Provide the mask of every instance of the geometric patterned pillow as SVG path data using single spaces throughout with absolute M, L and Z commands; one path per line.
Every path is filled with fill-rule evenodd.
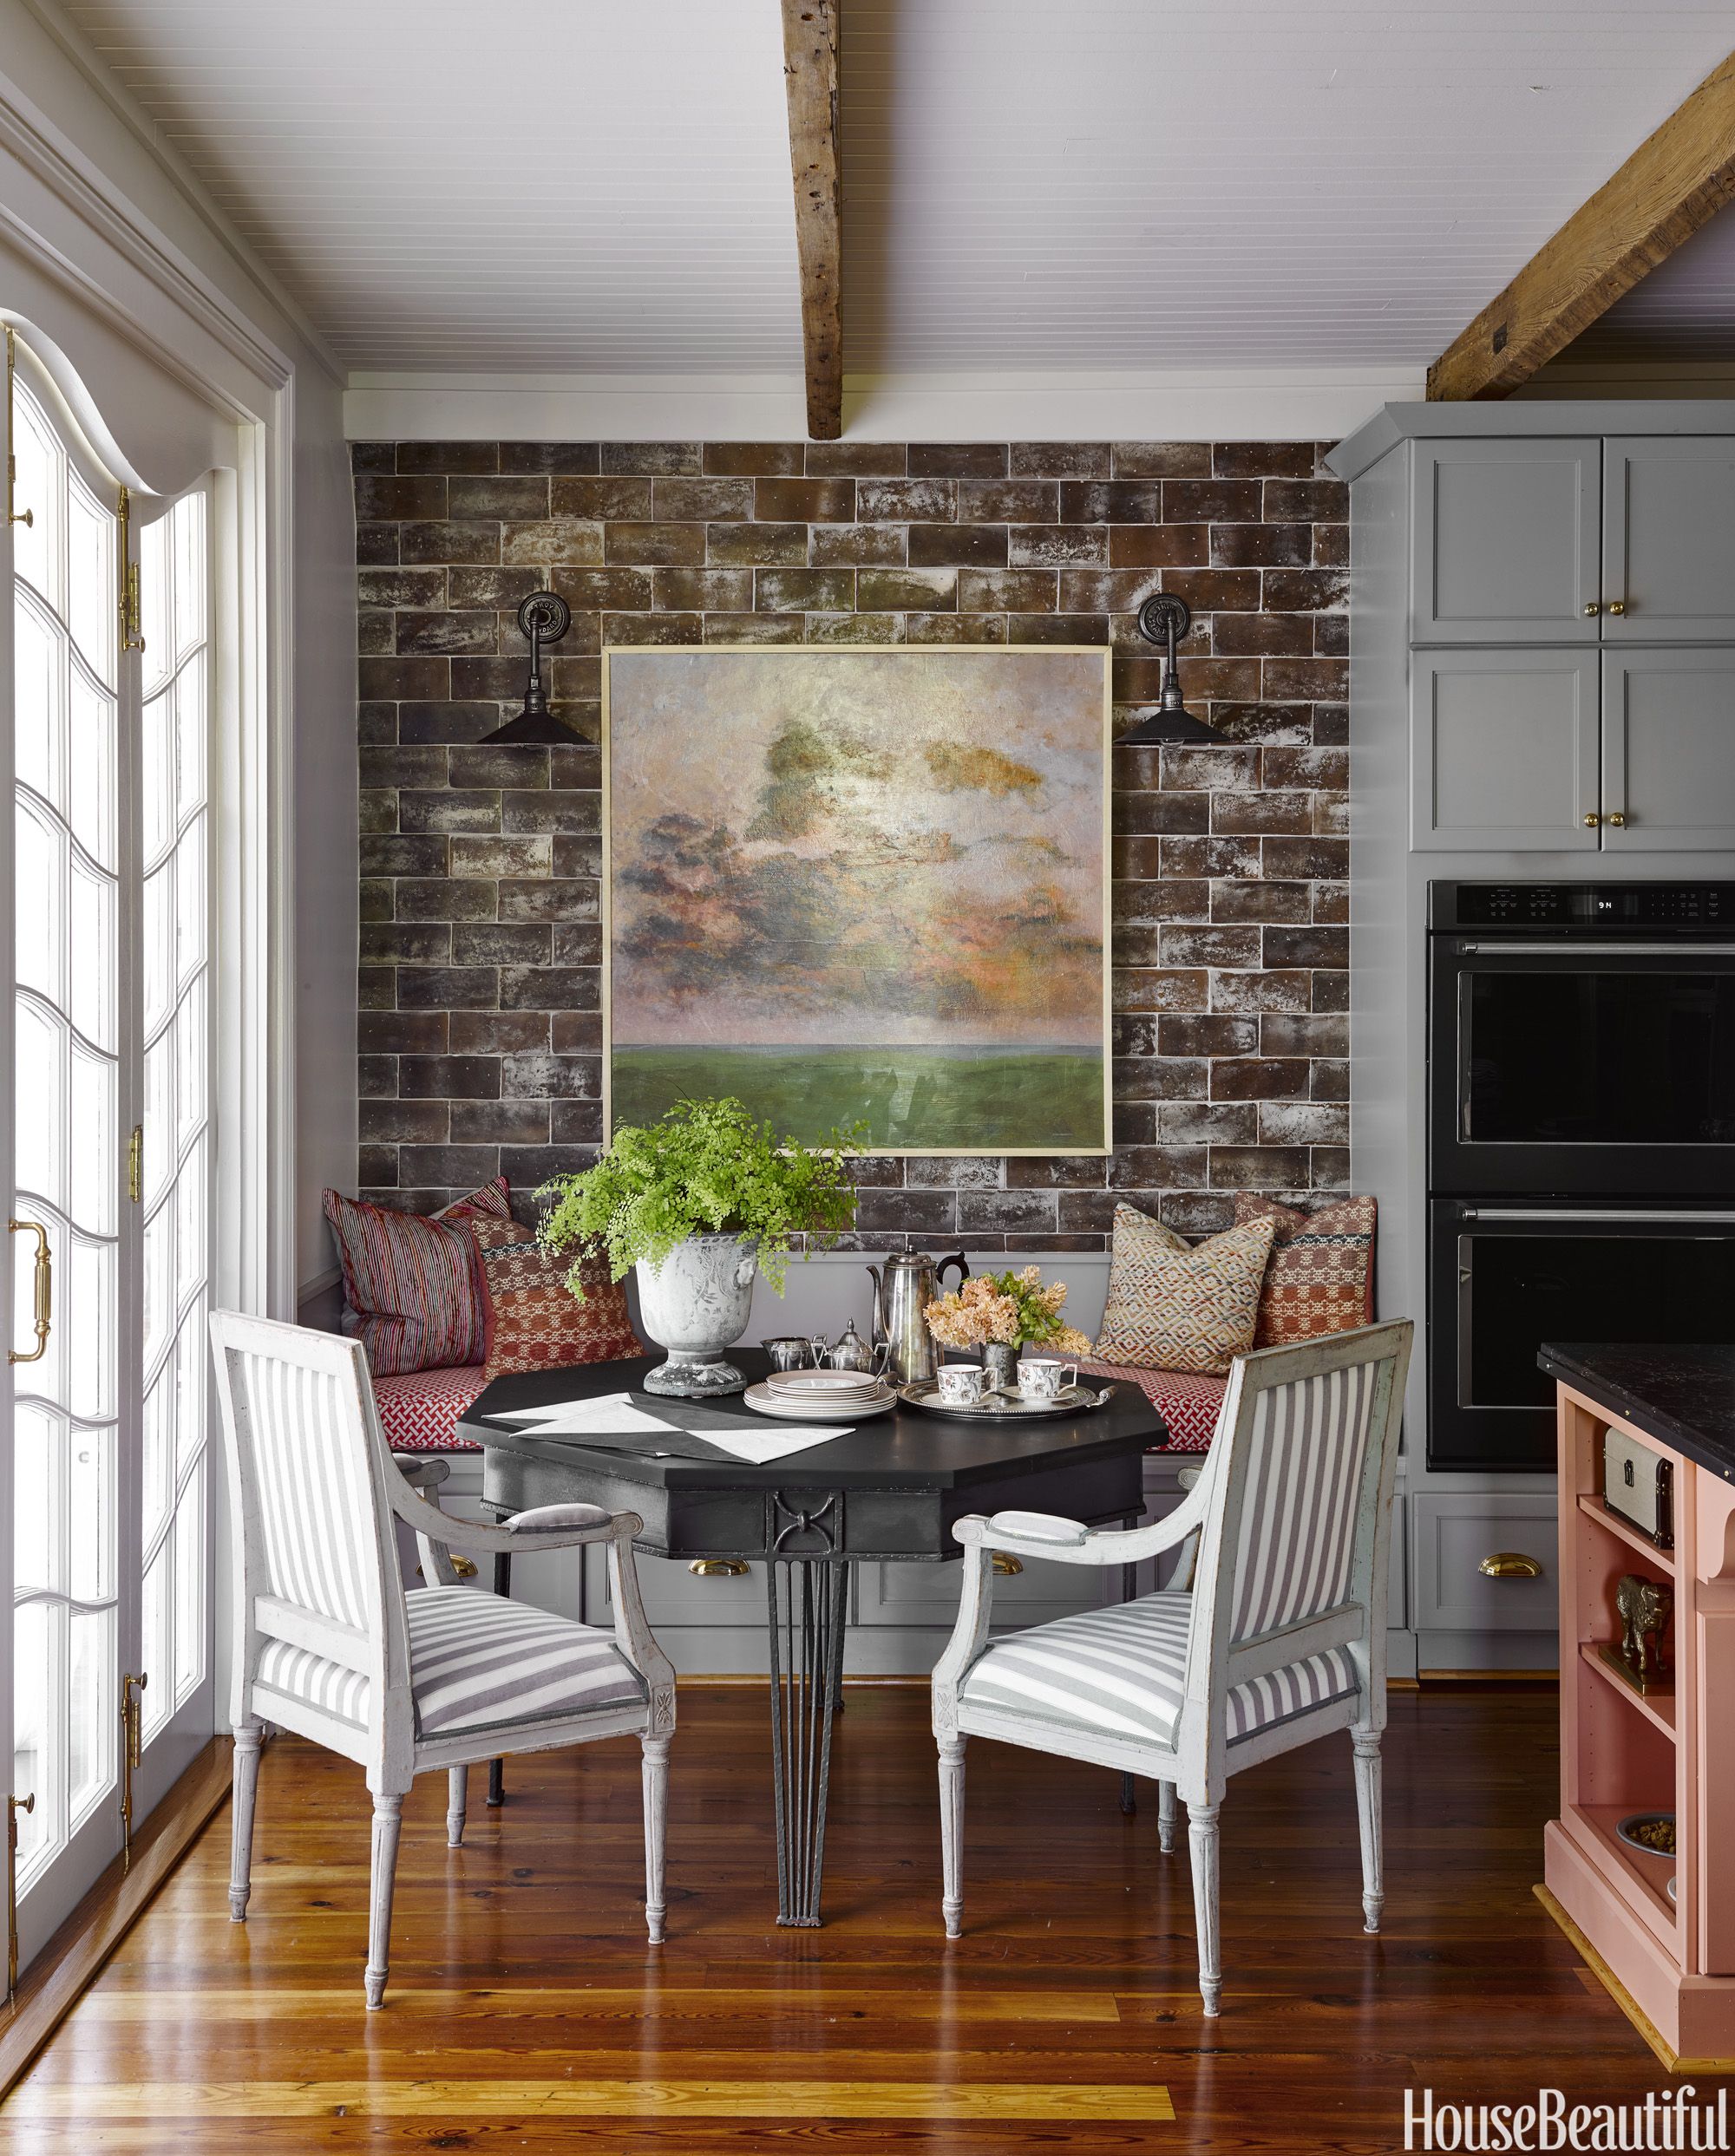
M 1117 1205 L 1115 1213 L 1110 1285 L 1103 1324 L 1093 1350 L 1097 1359 L 1123 1364 L 1207 1375 L 1227 1374 L 1234 1357 L 1254 1345 L 1261 1285 L 1276 1225 L 1266 1218 L 1237 1226 L 1190 1247 L 1175 1232 L 1129 1205 Z
M 1256 1346 L 1283 1345 L 1344 1331 L 1373 1322 L 1373 1264 L 1378 1201 L 1372 1196 L 1352 1197 L 1306 1213 L 1259 1198 L 1241 1194 L 1235 1203 L 1237 1225 L 1269 1218 L 1276 1231 L 1260 1302 Z
M 481 1362 L 484 1346 L 484 1306 L 480 1264 L 467 1224 L 475 1216 L 509 1217 L 508 1186 L 502 1177 L 474 1191 L 430 1218 L 349 1199 L 332 1189 L 324 1192 L 324 1209 L 334 1235 L 344 1277 L 345 1305 L 340 1322 L 344 1333 L 362 1339 L 373 1375 L 384 1376 Z
M 632 1330 L 624 1284 L 610 1279 L 605 1258 L 586 1254 L 580 1272 L 586 1300 L 579 1303 L 565 1284 L 572 1260 L 547 1254 L 534 1232 L 511 1221 L 476 1217 L 470 1224 L 485 1277 L 487 1310 L 485 1377 L 638 1356 L 646 1352 Z

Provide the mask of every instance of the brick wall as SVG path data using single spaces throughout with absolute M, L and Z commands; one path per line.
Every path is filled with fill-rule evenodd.
M 1161 662 L 1136 634 L 1136 609 L 1155 590 L 1179 592 L 1196 615 L 1182 663 L 1188 703 L 1223 733 L 1222 748 L 1115 751 L 1115 1134 L 1111 1159 L 881 1160 L 864 1165 L 858 1228 L 864 1245 L 1101 1248 L 1121 1195 L 1192 1233 L 1223 1225 L 1238 1187 L 1297 1196 L 1342 1186 L 1347 1172 L 1346 495 L 1309 444 L 356 444 L 360 617 L 362 1189 L 379 1200 L 425 1209 L 501 1170 L 520 1188 L 592 1158 L 600 1129 L 599 655 L 606 644 L 837 642 L 1110 644 L 1118 732 L 1156 701 Z M 552 663 L 551 696 L 575 740 L 554 749 L 475 747 L 521 700 L 526 655 L 513 612 L 540 585 L 568 599 L 573 624 Z

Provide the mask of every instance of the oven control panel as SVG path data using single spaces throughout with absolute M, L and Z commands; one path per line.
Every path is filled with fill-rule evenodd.
M 1567 884 L 1437 882 L 1431 886 L 1431 925 L 1436 930 L 1504 928 L 1587 932 L 1640 929 L 1683 932 L 1735 930 L 1735 883 L 1673 883 Z

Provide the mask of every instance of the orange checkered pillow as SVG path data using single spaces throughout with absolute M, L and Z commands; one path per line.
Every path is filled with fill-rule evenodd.
M 1286 1344 L 1347 1330 L 1374 1321 L 1373 1276 L 1377 1202 L 1372 1196 L 1349 1198 L 1306 1213 L 1267 1199 L 1242 1194 L 1235 1201 L 1237 1226 L 1268 1218 L 1275 1229 L 1271 1259 L 1261 1293 L 1255 1345 L 1260 1348 Z
M 1276 1226 L 1265 1219 L 1239 1225 L 1191 1248 L 1175 1232 L 1129 1205 L 1118 1205 L 1115 1213 L 1110 1277 L 1103 1322 L 1093 1351 L 1099 1360 L 1131 1366 L 1205 1375 L 1224 1375 L 1234 1356 L 1253 1347 L 1260 1306 L 1260 1293 Z
M 477 1218 L 471 1224 L 481 1258 L 487 1293 L 485 1379 L 489 1382 L 502 1375 L 637 1356 L 646 1352 L 632 1330 L 624 1285 L 611 1280 L 604 1259 L 586 1256 L 582 1264 L 586 1300 L 580 1304 L 564 1284 L 571 1260 L 548 1256 L 534 1231 L 510 1221 Z

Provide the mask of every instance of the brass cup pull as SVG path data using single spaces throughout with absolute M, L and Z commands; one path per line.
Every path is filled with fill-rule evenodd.
M 1585 826 L 1588 828 L 1595 828 L 1599 826 L 1601 820 L 1600 814 L 1596 812 L 1588 812 L 1584 814 L 1582 820 Z
M 1608 603 L 1607 611 L 1612 616 L 1624 616 L 1627 611 L 1627 602 L 1618 599 Z
M 1622 812 L 1610 812 L 1606 820 L 1610 826 L 1616 827 L 1624 827 L 1627 820 L 1626 814 Z
M 28 1353 L 13 1349 L 9 1351 L 9 1362 L 13 1364 L 34 1362 L 43 1356 L 51 1330 L 52 1317 L 52 1253 L 46 1231 L 39 1223 L 13 1218 L 8 1222 L 10 1233 L 32 1232 L 37 1238 L 33 1285 L 35 1348 Z
M 992 1571 L 997 1575 L 1004 1577 L 1018 1576 L 1023 1572 L 1024 1567 L 1021 1559 L 1006 1552 L 996 1551 L 992 1554 Z
M 1536 1579 L 1542 1576 L 1542 1566 L 1539 1561 L 1526 1553 L 1513 1552 L 1498 1552 L 1486 1556 L 1479 1562 L 1478 1570 L 1482 1574 L 1496 1579 L 1512 1578 Z
M 699 1578 L 743 1577 L 750 1570 L 746 1560 L 732 1558 L 700 1558 L 690 1561 L 688 1567 L 690 1574 Z
M 454 1574 L 459 1579 L 475 1578 L 477 1575 L 479 1567 L 474 1559 L 460 1555 L 451 1555 L 449 1560 Z

